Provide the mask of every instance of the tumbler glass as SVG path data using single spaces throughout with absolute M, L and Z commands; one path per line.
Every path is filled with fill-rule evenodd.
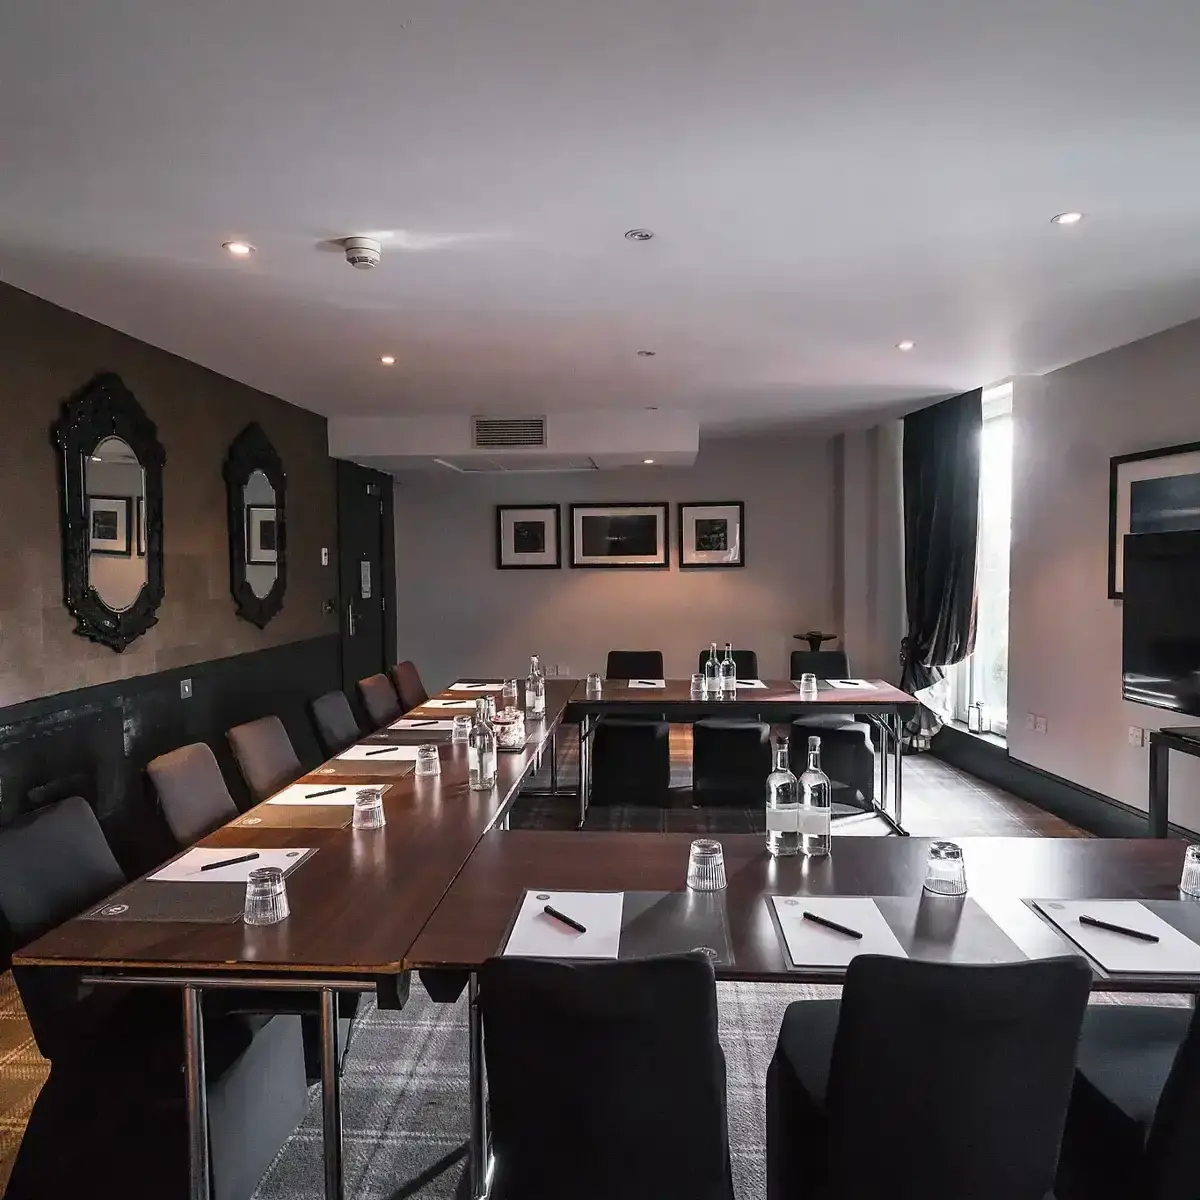
M 602 687 L 602 683 L 601 676 L 597 673 L 589 673 L 586 678 L 586 691 L 588 695 L 597 696 L 601 693 Z
M 1179 889 L 1184 895 L 1200 898 L 1200 845 L 1190 845 L 1186 848 L 1182 874 Z
M 514 709 L 518 706 L 519 698 L 519 694 L 518 683 L 516 679 L 504 680 L 504 685 L 502 691 L 502 706 L 504 710 Z
M 702 673 L 693 673 L 690 678 L 690 694 L 692 698 L 705 698 L 707 695 L 707 683 L 706 676 Z
M 931 845 L 927 861 L 927 873 L 924 885 L 925 890 L 938 895 L 957 896 L 966 894 L 967 888 L 964 859 L 962 849 L 955 843 L 943 841 L 935 841 Z
M 416 760 L 415 775 L 419 777 L 435 777 L 440 775 L 440 759 L 437 745 L 426 744 L 418 746 Z
M 816 695 L 817 691 L 817 680 L 815 674 L 806 672 L 802 674 L 799 682 L 800 690 L 803 695 L 811 697 Z
M 361 788 L 356 791 L 352 822 L 353 827 L 359 829 L 373 829 L 382 827 L 387 823 L 383 806 L 383 792 L 380 787 Z
M 265 867 L 251 870 L 247 877 L 243 919 L 247 925 L 270 925 L 283 921 L 290 913 L 283 871 L 278 867 Z
M 688 887 L 697 891 L 716 891 L 724 889 L 727 885 L 722 846 L 719 842 L 709 839 L 697 839 L 691 843 L 686 881 Z
M 452 743 L 468 743 L 472 724 L 472 718 L 466 714 L 453 717 L 452 736 Z

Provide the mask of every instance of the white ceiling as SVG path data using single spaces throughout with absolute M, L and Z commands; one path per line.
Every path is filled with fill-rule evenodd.
M 834 422 L 1017 373 L 1038 373 L 1200 315 L 1200 5 L 1194 0 L 437 0 L 248 0 L 229 6 L 187 0 L 37 0 L 0 10 L 0 278 L 299 404 L 328 414 L 517 413 L 657 407 L 694 410 L 708 430 L 812 420 Z M 325 239 L 384 228 L 398 234 L 377 271 L 354 272 Z M 250 261 L 232 261 L 219 244 L 239 236 L 259 247 Z M 1078 207 L 1090 215 L 1074 230 L 1050 226 L 1051 214 Z M 635 225 L 657 231 L 646 245 L 622 238 Z

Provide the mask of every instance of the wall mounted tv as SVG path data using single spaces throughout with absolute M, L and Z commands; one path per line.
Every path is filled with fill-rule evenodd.
M 1123 698 L 1200 717 L 1200 531 L 1130 534 L 1124 538 L 1125 570 L 1123 602 Z

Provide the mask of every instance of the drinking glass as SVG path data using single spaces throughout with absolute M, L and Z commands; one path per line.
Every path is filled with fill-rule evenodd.
M 490 694 L 484 698 L 487 711 L 487 719 L 492 722 L 497 714 L 497 707 L 494 695 Z
M 383 806 L 383 792 L 381 788 L 373 787 L 356 790 L 352 822 L 353 827 L 359 829 L 374 829 L 383 827 L 386 823 L 386 819 Z
M 247 877 L 243 919 L 247 925 L 271 925 L 282 921 L 289 916 L 290 911 L 283 872 L 280 867 L 265 867 L 251 870 Z
M 588 695 L 599 695 L 602 689 L 602 685 L 601 676 L 597 673 L 589 673 L 586 678 L 586 691 Z
M 724 889 L 727 885 L 722 846 L 719 842 L 709 839 L 697 839 L 691 843 L 686 880 L 687 886 L 695 891 L 716 891 Z
M 1186 848 L 1182 874 L 1179 889 L 1183 893 L 1189 896 L 1200 898 L 1200 845 L 1190 845 Z
M 519 696 L 518 683 L 516 679 L 505 680 L 502 692 L 503 706 L 504 710 L 515 709 L 518 705 Z
M 815 674 L 806 672 L 802 674 L 799 682 L 801 693 L 808 695 L 814 695 L 817 691 L 817 680 Z
M 470 732 L 472 724 L 472 717 L 465 715 L 460 715 L 453 718 L 452 735 L 452 743 L 468 743 Z
M 690 693 L 692 698 L 704 698 L 707 694 L 707 685 L 706 676 L 702 673 L 692 673 L 690 680 Z
M 415 775 L 419 777 L 435 777 L 440 775 L 440 761 L 438 747 L 432 744 L 418 745 L 416 761 Z
M 962 849 L 955 843 L 943 841 L 936 841 L 931 844 L 927 862 L 927 873 L 924 885 L 925 890 L 938 895 L 956 896 L 965 895 L 967 891 L 965 868 Z

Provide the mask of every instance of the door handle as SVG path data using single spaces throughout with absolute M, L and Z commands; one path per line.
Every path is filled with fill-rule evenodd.
M 356 633 L 356 623 L 354 609 L 352 603 L 347 603 L 348 635 L 352 638 Z

